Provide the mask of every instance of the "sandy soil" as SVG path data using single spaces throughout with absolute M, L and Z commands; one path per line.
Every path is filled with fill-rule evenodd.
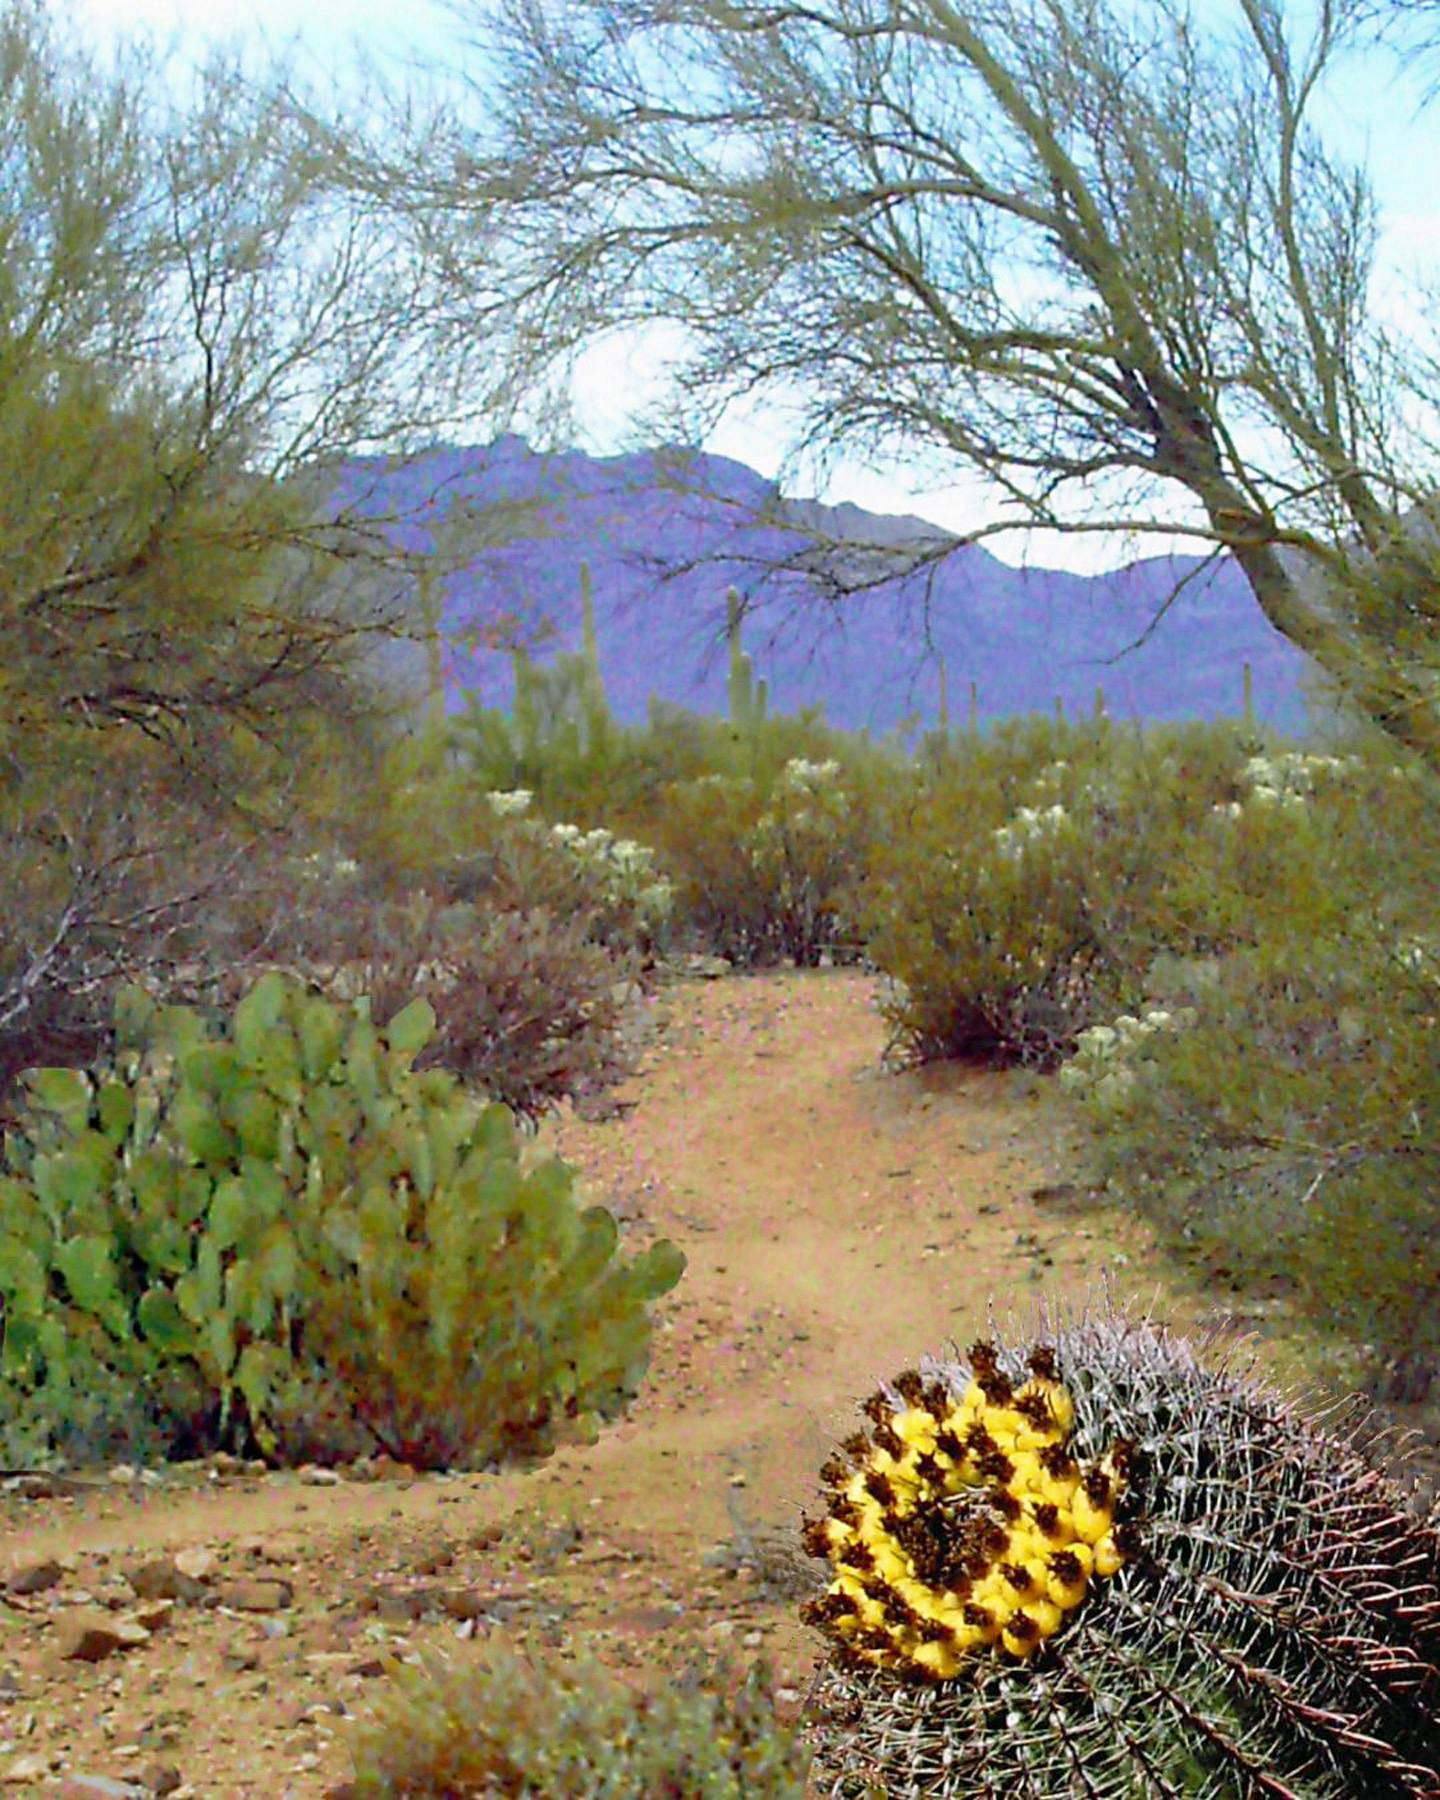
M 795 1526 L 835 1440 L 856 1426 L 855 1401 L 922 1353 L 979 1333 L 990 1301 L 1027 1310 L 1039 1295 L 1077 1296 L 1101 1273 L 1181 1326 L 1194 1325 L 1200 1301 L 1172 1295 L 1143 1227 L 1079 1203 L 1043 1083 L 955 1066 L 887 1072 L 878 978 L 857 970 L 785 971 L 667 986 L 652 1004 L 662 1025 L 616 1117 L 588 1123 L 569 1110 L 542 1126 L 538 1143 L 579 1170 L 587 1198 L 612 1207 L 631 1249 L 669 1235 L 690 1258 L 682 1284 L 659 1305 L 653 1368 L 634 1411 L 592 1448 L 564 1450 L 533 1474 L 421 1477 L 392 1467 L 357 1481 L 318 1470 L 265 1474 L 216 1462 L 137 1475 L 97 1470 L 76 1481 L 10 1480 L 0 1493 L 0 1631 L 0 1783 L 83 1795 L 314 1796 L 340 1794 L 353 1768 L 334 1727 L 384 1681 L 375 1652 L 437 1646 L 458 1657 L 489 1630 L 535 1631 L 560 1654 L 593 1653 L 629 1681 L 652 1682 L 687 1644 L 772 1656 L 786 1707 L 797 1706 L 818 1646 L 796 1619 Z

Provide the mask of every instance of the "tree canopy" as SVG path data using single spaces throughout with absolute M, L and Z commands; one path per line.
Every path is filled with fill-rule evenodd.
M 454 356 L 436 326 L 445 304 L 423 258 L 396 246 L 383 212 L 323 182 L 287 125 L 291 71 L 222 47 L 185 72 L 135 39 L 102 60 L 61 7 L 17 0 L 0 11 L 0 742 L 0 1029 L 41 1013 L 43 995 L 100 996 L 117 972 L 137 976 L 155 942 L 206 901 L 266 876 L 252 850 L 364 805 L 380 762 L 413 714 L 376 676 L 372 656 L 387 639 L 434 637 L 434 621 L 416 620 L 412 588 L 445 533 L 423 495 L 399 521 L 366 492 L 356 454 L 402 455 L 480 411 L 468 392 L 472 358 Z M 502 537 L 514 520 L 500 508 L 473 524 Z M 410 526 L 410 550 L 389 527 Z
M 249 69 L 238 52 L 218 50 L 182 84 L 148 46 L 122 43 L 112 68 L 79 46 L 77 30 L 33 0 L 21 0 L 0 18 L 0 622 L 5 638 L 0 744 L 11 760 L 34 758 L 39 735 L 97 744 L 118 729 L 147 738 L 222 805 L 241 798 L 224 749 L 245 743 L 287 767 L 302 717 L 325 716 L 361 735 L 390 711 L 358 671 L 375 639 L 415 632 L 400 599 L 417 568 L 361 494 L 337 500 L 331 471 L 346 456 L 427 446 L 465 408 L 465 369 L 435 355 L 438 297 L 421 261 L 396 250 L 382 216 L 318 183 L 284 128 L 285 68 Z
M 1271 623 L 1319 664 L 1343 697 L 1438 767 L 1435 348 L 1391 324 L 1375 303 L 1378 207 L 1365 174 L 1327 145 L 1313 122 L 1316 98 L 1374 22 L 1368 0 L 1320 0 L 1303 41 L 1278 0 L 1241 0 L 1198 16 L 1175 0 L 1135 7 L 1090 0 L 499 0 L 492 9 L 457 0 L 450 7 L 484 58 L 468 76 L 468 96 L 362 143 L 311 120 L 337 167 L 431 242 L 441 235 L 460 316 L 506 334 L 509 382 L 555 404 L 576 354 L 612 329 L 670 320 L 684 336 L 669 394 L 639 428 L 696 443 L 734 399 L 765 394 L 790 406 L 799 423 L 790 456 L 938 457 L 985 474 L 1002 497 L 993 520 L 960 541 L 1024 527 L 1192 536 L 1238 559 Z M 914 567 L 956 547 L 931 541 L 911 555 Z

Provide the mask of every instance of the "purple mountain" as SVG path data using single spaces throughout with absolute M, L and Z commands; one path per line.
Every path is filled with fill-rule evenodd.
M 527 637 L 547 619 L 555 630 L 534 661 L 581 648 L 581 565 L 589 565 L 601 674 L 614 717 L 643 723 L 650 695 L 711 716 L 727 711 L 726 590 L 735 585 L 746 609 L 742 637 L 756 679 L 767 679 L 771 716 L 821 704 L 829 724 L 882 736 L 908 719 L 927 727 L 939 722 L 939 657 L 944 657 L 951 723 L 964 724 L 973 679 L 981 722 L 1063 706 L 1070 717 L 1091 709 L 1100 686 L 1111 717 L 1158 721 L 1233 716 L 1241 711 L 1243 663 L 1250 663 L 1256 716 L 1282 730 L 1303 734 L 1307 715 L 1298 683 L 1307 661 L 1265 618 L 1231 559 L 1150 558 L 1096 578 L 1036 567 L 1015 570 L 976 545 L 914 567 L 922 554 L 954 539 L 922 520 L 786 498 L 746 465 L 702 453 L 648 452 L 598 460 L 580 453 L 541 455 L 513 435 L 484 448 L 437 448 L 404 461 L 360 458 L 340 466 L 340 497 L 356 514 L 388 516 L 387 535 L 410 550 L 447 545 L 457 571 L 443 583 L 442 629 L 447 635 L 508 613 Z M 467 693 L 483 706 L 508 709 L 514 696 L 508 652 L 481 646 L 447 657 L 446 712 L 461 713 Z M 376 652 L 375 667 L 417 697 L 425 691 L 426 654 L 421 644 L 395 643 Z M 519 535 L 497 542 L 492 508 L 524 503 Z M 888 578 L 839 599 L 827 571 Z

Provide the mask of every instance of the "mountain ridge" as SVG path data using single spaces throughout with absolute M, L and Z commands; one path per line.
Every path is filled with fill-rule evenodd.
M 951 723 L 964 723 L 973 679 L 980 722 L 1063 706 L 1070 715 L 1091 710 L 1100 685 L 1111 717 L 1142 721 L 1239 715 L 1243 664 L 1250 662 L 1255 716 L 1279 729 L 1303 734 L 1308 722 L 1300 682 L 1307 660 L 1264 618 L 1238 566 L 1228 558 L 1149 556 L 1097 577 L 1033 565 L 1018 569 L 924 520 L 781 496 L 775 485 L 736 459 L 664 448 L 600 458 L 575 450 L 540 454 L 513 433 L 487 446 L 440 445 L 407 459 L 355 458 L 334 470 L 336 502 L 365 517 L 391 516 L 385 533 L 408 549 L 426 549 L 448 530 L 461 565 L 441 589 L 441 629 L 452 638 L 469 622 L 507 612 L 529 633 L 548 616 L 555 634 L 534 660 L 581 647 L 581 565 L 590 569 L 601 674 L 614 716 L 627 725 L 645 721 L 650 695 L 710 716 L 726 712 L 725 594 L 733 584 L 742 594 L 744 648 L 769 686 L 771 714 L 822 705 L 829 724 L 882 737 L 914 714 L 920 730 L 939 723 L 939 657 L 944 657 Z M 931 569 L 894 577 L 837 602 L 827 595 L 820 541 L 855 572 L 872 546 L 958 544 Z M 508 652 L 475 644 L 447 656 L 446 714 L 461 713 L 469 693 L 482 705 L 508 710 L 514 695 Z M 374 662 L 383 679 L 420 703 L 426 687 L 427 648 L 404 642 L 383 646 Z M 486 508 L 518 501 L 531 507 L 530 528 L 512 541 L 487 542 Z M 927 572 L 931 583 L 928 653 L 922 629 Z M 417 594 L 406 591 L 406 616 L 421 620 Z M 797 566 L 766 573 L 789 556 Z

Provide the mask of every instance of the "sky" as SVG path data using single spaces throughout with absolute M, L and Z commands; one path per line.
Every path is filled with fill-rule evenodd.
M 1378 52 L 1344 62 L 1344 78 L 1320 98 L 1315 112 L 1328 144 L 1366 163 L 1384 212 L 1376 295 L 1383 314 L 1402 328 L 1411 303 L 1404 295 L 1404 278 L 1427 268 L 1440 276 L 1440 98 L 1427 112 L 1418 110 L 1424 83 L 1417 70 L 1404 70 L 1391 54 Z M 182 55 L 213 37 L 261 36 L 276 48 L 296 42 L 314 75 L 344 64 L 352 42 L 383 59 L 432 58 L 442 66 L 453 53 L 456 24 L 438 0 L 257 0 L 70 0 L 75 18 L 100 44 L 136 30 L 151 30 L 163 43 L 175 35 Z M 664 356 L 677 342 L 673 328 L 659 326 L 619 343 L 612 340 L 579 362 L 573 392 L 586 440 L 574 446 L 602 456 L 619 452 L 635 401 L 659 394 Z M 909 513 L 961 533 L 994 516 L 994 493 L 976 477 L 936 471 L 943 485 L 917 489 L 912 480 L 841 460 L 806 496 L 835 505 L 847 501 L 877 513 Z M 1075 537 L 1036 532 L 989 538 L 986 547 L 1002 559 L 1091 572 L 1187 545 L 1147 536 L 1137 543 L 1100 535 Z M 749 404 L 733 407 L 700 447 L 745 463 L 773 480 L 783 459 L 787 427 L 780 411 Z M 1229 0 L 1195 0 L 1198 14 L 1234 17 Z M 1315 0 L 1290 0 L 1286 13 L 1301 27 L 1313 13 Z M 1427 71 L 1432 79 L 1440 72 L 1439 57 Z

